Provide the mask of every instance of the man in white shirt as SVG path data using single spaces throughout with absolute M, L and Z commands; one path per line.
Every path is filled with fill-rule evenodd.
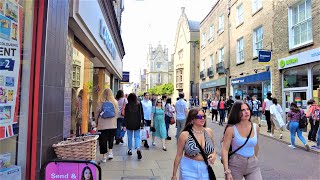
M 162 109 L 165 110 L 165 106 L 167 98 L 167 96 L 166 95 L 162 95 Z
M 179 94 L 179 99 L 176 103 L 175 107 L 176 109 L 176 121 L 177 131 L 176 138 L 178 139 L 182 129 L 185 127 L 186 119 L 188 112 L 188 107 L 187 103 L 184 99 L 184 94 L 185 93 L 181 92 Z
M 149 99 L 149 93 L 147 92 L 144 93 L 144 98 L 141 102 L 143 109 L 144 117 L 144 121 L 146 128 L 150 130 L 151 123 L 152 109 L 152 103 Z M 144 143 L 144 147 L 149 148 L 149 146 L 147 140 L 145 140 Z

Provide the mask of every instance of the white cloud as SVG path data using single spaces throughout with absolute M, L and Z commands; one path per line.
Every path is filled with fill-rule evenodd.
M 126 0 L 124 6 L 124 11 L 122 15 L 122 37 L 126 53 L 123 61 L 124 67 L 124 71 L 130 71 L 130 82 L 138 82 L 139 80 L 140 69 L 146 66 L 147 58 L 147 52 L 150 43 L 154 46 L 159 45 L 159 42 L 169 48 L 169 61 L 173 45 L 178 21 L 181 14 L 181 7 L 185 7 L 185 11 L 189 20 L 193 20 L 202 21 L 211 9 L 214 4 L 215 0 L 141 0 Z

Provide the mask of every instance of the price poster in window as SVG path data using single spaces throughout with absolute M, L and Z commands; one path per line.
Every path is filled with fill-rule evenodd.
M 17 102 L 17 97 L 20 67 L 20 37 L 19 29 L 20 31 L 19 16 L 19 6 L 16 0 L 0 0 L 0 139 L 10 137 L 14 135 L 13 124 L 16 124 L 15 113 Z

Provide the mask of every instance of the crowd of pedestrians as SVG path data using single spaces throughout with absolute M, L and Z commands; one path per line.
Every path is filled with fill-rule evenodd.
M 262 179 L 261 172 L 258 164 L 259 144 L 259 133 L 261 125 L 261 115 L 264 114 L 267 122 L 267 131 L 273 138 L 275 130 L 279 131 L 279 138 L 283 139 L 283 131 L 287 128 L 290 132 L 290 148 L 296 148 L 295 140 L 296 134 L 308 151 L 312 148 L 320 149 L 320 130 L 319 126 L 320 114 L 320 108 L 313 99 L 308 101 L 308 108 L 306 114 L 294 101 L 290 105 L 290 111 L 285 113 L 275 97 L 269 92 L 262 103 L 257 99 L 257 96 L 245 97 L 242 101 L 238 95 L 234 101 L 232 96 L 228 96 L 226 101 L 223 96 L 204 99 L 199 107 L 199 100 L 197 96 L 189 99 L 189 107 L 187 102 L 184 98 L 184 93 L 180 92 L 176 103 L 172 103 L 172 99 L 164 95 L 160 98 L 155 95 L 150 96 L 148 92 L 144 93 L 143 98 L 139 98 L 136 94 L 131 93 L 127 96 L 119 89 L 115 98 L 111 89 L 105 89 L 101 96 L 101 101 L 98 107 L 97 129 L 100 133 L 99 142 L 100 153 L 102 157 L 101 163 L 113 159 L 113 145 L 123 143 L 123 137 L 127 133 L 128 145 L 127 155 L 132 155 L 135 150 L 138 159 L 142 159 L 142 155 L 141 142 L 147 150 L 149 147 L 149 139 L 151 139 L 151 145 L 157 147 L 155 138 L 160 139 L 162 151 L 167 151 L 166 140 L 171 140 L 169 134 L 169 130 L 172 119 L 175 119 L 177 150 L 171 179 L 177 179 L 177 172 L 179 168 L 180 179 L 215 179 L 215 175 L 210 166 L 214 164 L 217 155 L 214 146 L 215 144 L 212 130 L 206 126 L 206 114 L 212 113 L 211 122 L 215 122 L 221 126 L 225 126 L 222 142 L 222 149 L 221 162 L 223 163 L 225 179 L 229 180 L 234 179 L 252 179 L 257 180 Z M 315 146 L 310 147 L 306 139 L 302 136 L 302 132 L 305 127 L 304 122 L 306 118 L 311 126 L 308 136 L 308 141 L 318 142 Z M 140 136 L 146 132 L 149 135 L 143 138 Z M 227 115 L 227 123 L 224 123 Z

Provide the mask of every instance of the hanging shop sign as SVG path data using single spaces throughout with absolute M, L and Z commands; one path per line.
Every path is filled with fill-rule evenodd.
M 19 80 L 20 64 L 20 32 L 21 27 L 19 15 L 19 6 L 17 2 L 18 1 L 8 0 L 6 1 L 1 1 L 0 4 L 0 139 L 8 138 L 12 136 L 16 133 L 13 128 L 16 123 L 17 125 L 17 118 L 16 114 L 18 107 L 18 98 L 17 94 L 19 85 L 18 84 Z
M 130 80 L 130 72 L 124 71 L 122 73 L 122 78 L 121 83 L 129 83 L 130 82 L 129 78 Z
M 258 56 L 258 62 L 261 63 L 266 63 L 270 62 L 272 54 L 272 53 L 273 52 L 269 51 L 260 50 Z

